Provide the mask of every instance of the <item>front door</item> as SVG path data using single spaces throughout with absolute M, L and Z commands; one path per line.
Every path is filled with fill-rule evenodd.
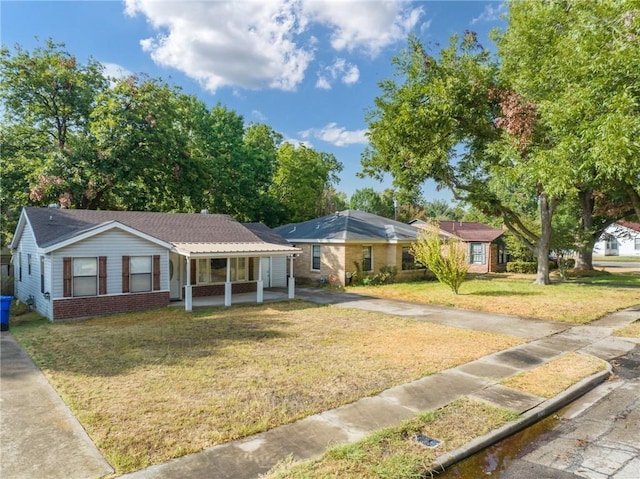
M 263 287 L 267 288 L 271 287 L 270 280 L 271 276 L 270 267 L 270 259 L 271 258 L 267 257 L 265 258 L 261 258 L 262 264 L 262 271 Z
M 181 265 L 182 263 L 180 255 L 174 253 L 170 253 L 170 262 L 169 266 L 170 282 L 170 300 L 181 300 L 182 285 L 181 282 Z

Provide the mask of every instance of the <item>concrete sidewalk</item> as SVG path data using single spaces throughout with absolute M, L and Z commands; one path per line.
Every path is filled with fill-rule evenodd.
M 54 478 L 77 479 L 99 478 L 114 471 L 102 456 L 78 421 L 32 361 L 20 347 L 10 333 L 2 332 L 0 336 L 0 476 L 4 479 L 50 479 Z
M 326 304 L 412 317 L 416 319 L 484 331 L 499 332 L 527 339 L 527 343 L 385 391 L 380 394 L 240 440 L 218 446 L 123 476 L 130 479 L 171 478 L 254 478 L 266 472 L 278 462 L 291 455 L 296 459 L 308 459 L 320 456 L 329 446 L 357 440 L 378 429 L 398 424 L 422 411 L 441 407 L 463 396 L 470 396 L 511 408 L 523 414 L 521 420 L 442 458 L 443 462 L 456 460 L 558 409 L 604 380 L 608 372 L 589 378 L 555 398 L 548 400 L 499 385 L 500 380 L 549 361 L 566 352 L 577 351 L 593 354 L 607 360 L 633 349 L 635 343 L 610 336 L 614 328 L 630 323 L 640 316 L 640 309 L 619 312 L 589 326 L 570 327 L 566 324 L 435 307 L 308 288 L 296 288 L 297 297 Z M 94 448 L 83 449 L 89 439 L 43 378 L 17 346 L 9 334 L 2 334 L 2 478 L 67 477 L 92 478 L 109 473 L 109 468 Z M 31 460 L 59 465 L 59 471 L 38 475 L 38 467 L 28 469 Z M 74 430 L 65 436 L 55 430 L 59 420 Z M 20 392 L 26 383 L 34 383 L 35 393 Z M 23 435 L 26 430 L 29 441 L 6 442 Z M 52 405 L 35 406 L 46 401 L 38 397 L 42 393 Z M 23 378 L 13 376 L 22 368 L 26 368 Z M 53 443 L 54 454 L 41 453 L 42 449 L 51 448 Z M 50 415 L 51 408 L 64 410 Z M 9 349 L 5 354 L 5 343 Z

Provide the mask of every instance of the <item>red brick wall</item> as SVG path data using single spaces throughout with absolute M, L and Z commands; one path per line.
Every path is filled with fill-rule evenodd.
M 76 298 L 69 298 L 53 300 L 53 319 L 56 320 L 88 317 L 145 310 L 169 305 L 169 292 L 165 291 L 163 292 L 158 292 L 127 294 L 108 296 L 99 296 Z
M 219 296 L 224 295 L 224 284 L 220 284 L 216 285 L 196 286 L 192 286 L 192 297 L 196 297 Z M 251 292 L 255 292 L 257 289 L 257 283 L 253 282 L 248 282 L 244 283 L 232 283 L 232 293 L 234 294 Z M 184 296 L 184 288 L 183 290 L 183 298 Z

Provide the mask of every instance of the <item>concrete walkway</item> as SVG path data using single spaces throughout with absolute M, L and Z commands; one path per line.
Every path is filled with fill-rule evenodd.
M 364 398 L 351 404 L 315 415 L 247 438 L 218 446 L 123 476 L 129 479 L 227 478 L 231 479 L 254 478 L 266 472 L 279 461 L 291 455 L 296 459 L 307 459 L 319 456 L 331 445 L 357 440 L 374 431 L 414 417 L 418 412 L 443 406 L 463 396 L 470 396 L 511 408 L 523 414 L 521 420 L 463 448 L 440 458 L 444 464 L 458 459 L 560 408 L 604 380 L 609 373 L 605 372 L 580 383 L 556 398 L 548 400 L 498 385 L 500 380 L 549 361 L 566 352 L 577 351 L 593 354 L 607 360 L 630 351 L 635 343 L 610 336 L 614 328 L 630 323 L 640 316 L 640 309 L 623 311 L 587 326 L 570 327 L 566 324 L 420 305 L 404 302 L 363 297 L 351 294 L 308 288 L 296 288 L 296 297 L 321 303 L 412 317 L 416 319 L 484 331 L 499 332 L 527 339 L 527 343 L 383 392 L 377 396 Z M 46 410 L 38 411 L 14 409 L 11 416 L 5 417 L 5 401 L 15 401 L 10 393 L 5 393 L 4 352 L 5 339 L 12 336 L 3 334 L 3 368 L 2 477 L 96 477 L 109 471 L 93 467 L 106 465 L 98 459 L 95 466 L 89 459 L 75 461 L 73 473 L 38 475 L 5 475 L 5 439 L 21 433 L 17 422 L 30 415 L 42 422 L 41 441 L 47 444 L 59 441 L 50 438 L 47 428 L 54 432 L 55 426 Z M 10 457 L 13 472 L 20 473 L 20 466 L 30 462 L 29 444 L 19 442 Z M 55 463 L 67 462 L 65 449 L 48 458 Z M 14 357 L 10 362 L 22 363 L 23 359 Z M 34 404 L 34 397 L 23 402 Z
M 102 456 L 80 424 L 43 375 L 17 343 L 10 333 L 2 332 L 0 336 L 0 478 L 5 479 L 50 479 L 54 478 L 77 479 L 99 478 L 114 471 Z

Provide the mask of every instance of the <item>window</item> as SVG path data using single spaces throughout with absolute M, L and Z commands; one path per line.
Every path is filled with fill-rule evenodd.
M 636 250 L 640 250 L 640 237 L 636 237 L 638 238 L 635 238 L 634 249 Z
M 618 251 L 618 244 L 617 239 L 613 236 L 610 235 L 606 237 L 606 247 L 605 245 L 606 250 Z M 637 243 L 636 241 L 636 245 L 637 247 Z
M 130 278 L 129 287 L 129 291 L 133 293 L 138 292 L 152 291 L 152 256 L 132 256 L 129 258 L 130 264 L 129 272 Z
M 41 293 L 45 293 L 45 278 L 44 271 L 45 267 L 44 263 L 44 259 L 42 256 L 40 259 L 40 277 Z
M 197 265 L 197 284 L 223 283 L 226 282 L 227 258 L 209 258 L 207 259 L 199 259 Z M 248 275 L 247 258 L 243 257 L 237 258 L 230 258 L 230 280 L 233 282 L 242 281 L 246 281 Z
M 470 243 L 470 264 L 486 264 L 485 257 L 485 243 Z
M 242 257 L 243 258 L 231 258 L 231 281 L 247 281 L 247 263 L 246 258 Z
M 364 272 L 368 272 L 372 271 L 372 247 L 370 246 L 363 246 L 362 251 L 362 271 Z
M 312 245 L 312 260 L 311 269 L 319 272 L 321 263 L 320 258 L 320 245 Z
M 19 252 L 18 255 L 18 276 L 20 283 L 22 280 L 22 252 Z
M 210 258 L 208 259 L 198 259 L 198 283 L 202 284 L 226 282 L 226 276 L 227 258 Z
M 498 244 L 498 264 L 505 264 L 507 263 L 507 259 L 506 246 L 503 244 Z
M 93 296 L 97 295 L 97 258 L 73 258 L 73 277 L 72 281 L 73 285 L 73 296 Z
M 411 252 L 410 247 L 402 247 L 402 270 L 410 270 L 417 269 L 417 267 L 414 256 Z
M 28 254 L 27 257 L 27 265 L 28 275 L 31 275 L 31 254 Z

